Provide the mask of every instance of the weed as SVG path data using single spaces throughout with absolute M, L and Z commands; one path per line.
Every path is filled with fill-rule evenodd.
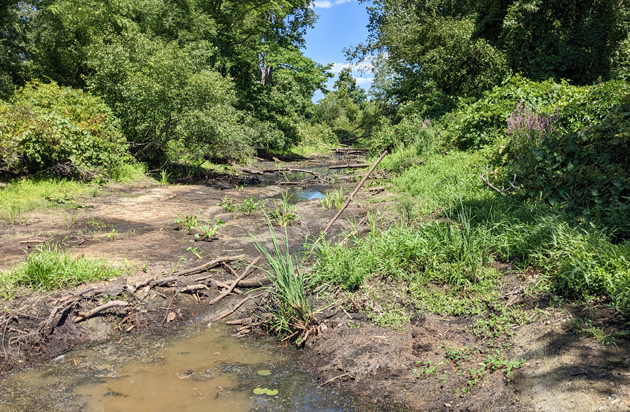
M 176 230 L 180 230 L 186 227 L 187 231 L 187 234 L 191 234 L 192 230 L 196 228 L 198 223 L 196 215 L 191 216 L 187 216 L 181 217 L 179 213 L 178 213 L 176 218 L 173 220 L 176 225 Z
M 210 223 L 212 222 L 207 221 L 205 225 L 200 225 L 195 228 L 202 232 L 194 235 L 196 239 L 207 240 L 215 236 L 218 229 L 225 226 L 225 222 L 224 222 L 217 218 L 215 218 L 215 224 Z
M 615 339 L 611 335 L 606 333 L 602 328 L 594 326 L 591 319 L 572 318 L 568 328 L 574 333 L 577 334 L 583 334 L 588 337 L 595 339 L 600 344 L 614 343 Z
M 85 221 L 86 225 L 95 229 L 100 229 L 107 228 L 109 225 L 106 223 L 89 216 L 86 216 L 86 220 Z
M 167 186 L 169 183 L 170 175 L 171 174 L 164 170 L 163 169 L 160 173 L 159 184 L 162 186 Z
M 416 368 L 413 369 L 413 373 L 418 377 L 421 378 L 425 378 L 436 373 L 438 368 L 438 364 L 434 364 L 433 361 L 427 360 L 429 361 L 420 362 L 422 361 L 416 361 L 416 365 L 420 365 L 422 363 L 423 366 L 420 369 Z
M 312 307 L 306 298 L 306 278 L 300 274 L 294 263 L 290 252 L 286 230 L 284 238 L 278 239 L 269 220 L 268 221 L 270 240 L 264 247 L 257 239 L 250 235 L 257 249 L 262 253 L 270 267 L 266 272 L 267 277 L 272 281 L 273 287 L 271 291 L 274 303 L 270 316 L 271 329 L 282 337 L 294 335 L 298 335 L 297 344 L 301 344 L 307 337 L 315 321 Z
M 113 228 L 106 236 L 112 241 L 114 241 L 116 236 L 117 232 L 115 228 Z
M 344 200 L 345 192 L 343 188 L 339 188 L 326 192 L 323 198 L 319 199 L 319 201 L 323 208 L 331 209 L 334 208 L 338 210 L 343 206 Z
M 288 191 L 282 194 L 281 200 L 277 206 L 273 209 L 268 211 L 267 212 L 268 217 L 274 221 L 278 226 L 285 227 L 299 219 L 295 206 L 289 203 L 289 201 L 292 195 L 288 195 Z
M 194 248 L 191 246 L 186 249 L 186 250 L 190 251 L 199 259 L 201 259 L 201 255 L 198 252 L 199 248 L 198 247 L 194 247 Z
M 226 195 L 217 205 L 222 207 L 223 208 L 225 212 L 232 212 L 232 213 L 236 211 L 237 203 L 236 205 L 234 199 L 228 198 Z
M 256 201 L 252 198 L 245 198 L 238 206 L 239 210 L 245 215 L 248 216 L 253 212 L 259 208 L 265 202 L 261 201 Z
M 17 286 L 24 286 L 37 290 L 50 290 L 58 288 L 74 286 L 83 283 L 109 278 L 120 274 L 120 270 L 109 265 L 103 260 L 96 260 L 83 257 L 71 258 L 68 252 L 63 250 L 57 245 L 48 244 L 42 246 L 38 246 L 36 250 L 28 255 L 25 263 L 8 272 L 0 274 L 3 294 L 10 292 Z

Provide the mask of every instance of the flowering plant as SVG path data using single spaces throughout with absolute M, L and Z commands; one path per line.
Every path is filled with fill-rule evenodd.
M 540 146 L 546 138 L 555 131 L 554 124 L 561 118 L 557 107 L 555 115 L 543 114 L 533 111 L 521 100 L 518 104 L 515 111 L 511 113 L 507 121 L 507 133 L 510 138 L 510 143 L 513 150 L 517 153 L 526 153 L 530 150 Z

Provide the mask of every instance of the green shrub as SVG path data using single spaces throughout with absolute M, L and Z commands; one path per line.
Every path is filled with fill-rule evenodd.
M 589 87 L 572 86 L 566 82 L 556 83 L 551 81 L 535 82 L 519 76 L 515 76 L 505 84 L 496 87 L 475 102 L 463 105 L 451 113 L 445 116 L 443 122 L 447 141 L 462 149 L 479 148 L 496 143 L 504 137 L 507 119 L 521 101 L 532 110 L 542 114 L 554 114 L 558 111 L 562 120 L 557 126 L 567 132 L 575 132 L 586 126 L 593 125 L 602 119 L 630 90 L 630 86 L 624 82 L 611 82 Z
M 618 237 L 627 239 L 630 234 L 630 206 L 627 202 L 630 198 L 630 111 L 630 94 L 603 122 L 576 133 L 560 135 L 555 134 L 541 141 L 537 147 L 525 148 L 508 164 L 507 171 L 509 175 L 515 174 L 521 183 L 522 195 L 528 198 L 546 200 L 552 205 L 560 207 L 569 215 L 584 221 L 593 221 L 607 227 Z
M 27 173 L 32 174 L 63 164 L 68 165 L 65 170 L 70 174 L 90 178 L 94 173 L 106 171 L 125 158 L 126 142 L 119 130 L 118 122 L 110 110 L 100 99 L 80 90 L 60 87 L 55 83 L 46 84 L 35 81 L 30 83 L 15 93 L 10 104 L 0 103 L 0 172 L 11 174 Z

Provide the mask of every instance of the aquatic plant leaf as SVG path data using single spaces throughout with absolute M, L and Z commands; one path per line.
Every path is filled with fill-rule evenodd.
M 261 395 L 266 393 L 267 392 L 267 388 L 255 388 L 253 391 L 254 394 Z
M 269 370 L 261 370 L 257 371 L 257 374 L 261 376 L 267 376 L 271 374 L 271 371 Z

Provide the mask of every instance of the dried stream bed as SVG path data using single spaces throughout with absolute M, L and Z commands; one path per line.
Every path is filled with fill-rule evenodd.
M 360 308 L 339 312 L 327 320 L 328 330 L 308 341 L 303 353 L 250 337 L 235 339 L 216 323 L 209 331 L 204 328 L 210 319 L 242 299 L 231 295 L 216 305 L 206 304 L 221 292 L 213 289 L 196 296 L 182 293 L 173 298 L 173 288 L 152 291 L 132 314 L 105 313 L 78 324 L 66 321 L 44 340 L 30 346 L 5 345 L 0 353 L 0 375 L 33 366 L 37 368 L 4 379 L 0 384 L 0 411 L 153 410 L 262 410 L 484 411 L 630 411 L 630 339 L 618 338 L 615 345 L 601 345 L 570 331 L 571 316 L 581 316 L 566 305 L 552 308 L 547 301 L 530 301 L 528 310 L 545 313 L 535 322 L 516 331 L 513 358 L 523 358 L 526 362 L 509 384 L 500 373 L 492 373 L 466 396 L 460 392 L 465 383 L 456 371 L 444 370 L 438 375 L 422 380 L 412 371 L 420 360 L 442 361 L 440 347 L 446 344 L 455 347 L 473 346 L 476 338 L 469 333 L 471 318 L 420 314 L 401 330 L 382 328 L 371 323 Z M 24 260 L 24 248 L 51 241 L 64 245 L 76 255 L 102 257 L 127 267 L 127 284 L 193 267 L 218 256 L 245 255 L 245 261 L 231 263 L 238 272 L 258 254 L 248 233 L 260 236 L 268 230 L 262 212 L 234 215 L 218 205 L 225 197 L 241 203 L 245 198 L 276 200 L 289 189 L 301 219 L 287 230 L 293 250 L 299 249 L 306 237 L 320 232 L 336 212 L 322 208 L 317 200 L 328 188 L 351 187 L 355 184 L 344 176 L 319 186 L 313 181 L 296 184 L 289 179 L 310 179 L 310 175 L 277 174 L 220 176 L 196 184 L 160 186 L 152 182 L 108 186 L 96 196 L 74 200 L 85 207 L 78 209 L 53 208 L 28 214 L 28 226 L 1 224 L 0 267 L 6 268 Z M 46 317 L 57 300 L 78 288 L 48 294 L 34 293 L 5 303 L 5 319 L 20 311 L 32 316 L 19 318 L 22 326 Z M 348 220 L 359 222 L 370 206 L 366 199 L 378 200 L 374 207 L 385 210 L 389 193 L 363 190 L 333 227 L 329 239 L 352 227 Z M 213 241 L 195 241 L 194 237 L 176 229 L 172 220 L 177 216 L 197 216 L 200 221 L 219 219 L 227 222 Z M 317 158 L 289 164 L 291 168 L 324 172 L 322 167 L 338 160 Z M 619 324 L 609 310 L 594 318 L 606 331 Z M 234 280 L 231 274 L 220 268 L 211 274 L 219 281 Z M 255 388 L 278 390 L 278 395 L 254 395 Z M 313 375 L 304 374 L 295 367 L 304 362 Z M 236 317 L 245 316 L 252 307 L 245 304 Z M 276 167 L 275 163 L 258 164 L 260 170 Z M 169 311 L 173 313 L 171 322 L 164 322 Z M 349 402 L 348 392 L 360 403 Z M 366 225 L 360 225 L 360 232 L 369 230 Z M 270 375 L 258 375 L 263 370 L 271 371 Z M 70 351 L 83 345 L 82 352 Z

